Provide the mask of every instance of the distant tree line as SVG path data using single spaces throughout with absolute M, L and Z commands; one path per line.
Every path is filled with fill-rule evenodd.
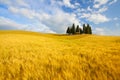
M 74 22 L 72 26 L 67 28 L 66 33 L 69 34 L 74 34 L 72 35 L 77 34 L 92 34 L 92 30 L 90 25 L 88 23 L 87 25 L 83 24 L 83 29 L 80 28 L 78 24 L 76 28 Z

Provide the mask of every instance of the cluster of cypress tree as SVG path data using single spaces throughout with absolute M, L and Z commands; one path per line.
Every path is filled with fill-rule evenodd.
M 76 28 L 74 22 L 72 26 L 73 27 L 68 27 L 66 31 L 67 34 L 92 34 L 92 30 L 90 25 L 88 23 L 87 26 L 84 24 L 83 25 L 83 29 L 80 28 L 78 24 Z

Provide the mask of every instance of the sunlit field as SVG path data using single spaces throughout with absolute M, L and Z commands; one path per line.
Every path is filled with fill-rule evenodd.
M 0 31 L 0 80 L 120 80 L 120 37 L 110 36 L 89 35 L 71 35 L 45 34 L 32 32 L 18 31 Z

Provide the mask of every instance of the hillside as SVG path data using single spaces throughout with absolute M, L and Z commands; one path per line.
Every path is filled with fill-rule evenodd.
M 0 80 L 119 80 L 120 78 L 120 37 L 110 36 L 89 35 L 70 35 L 46 34 L 23 31 L 0 31 Z

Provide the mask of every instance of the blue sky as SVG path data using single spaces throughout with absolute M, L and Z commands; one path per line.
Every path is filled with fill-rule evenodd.
M 72 25 L 74 22 L 76 25 L 80 25 L 81 28 L 83 23 L 88 23 L 92 26 L 93 32 L 94 34 L 105 35 L 120 35 L 120 0 L 0 0 L 0 30 L 24 30 L 40 32 L 49 33 L 65 33 L 67 27 Z

